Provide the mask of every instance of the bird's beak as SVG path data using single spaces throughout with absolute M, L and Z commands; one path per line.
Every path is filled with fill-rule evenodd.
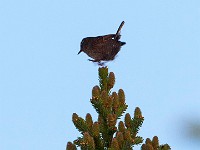
M 79 54 L 83 51 L 81 50 L 77 53 Z

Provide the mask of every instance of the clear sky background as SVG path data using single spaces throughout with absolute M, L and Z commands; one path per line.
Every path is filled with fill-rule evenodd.
M 145 118 L 144 123 L 139 134 L 145 138 L 157 135 L 163 144 L 167 143 L 175 150 L 199 150 L 200 140 L 198 133 L 200 125 L 200 0 L 194 0 L 125 0 L 121 1 L 111 0 L 93 1 L 43 0 L 0 0 L 0 7 L 0 150 L 64 150 L 67 142 L 76 139 L 80 134 L 75 128 L 71 120 L 72 113 L 76 112 L 79 116 L 84 117 L 88 112 L 92 114 L 94 120 L 98 119 L 97 115 L 90 103 L 92 87 L 98 84 L 98 66 L 88 61 L 88 57 L 83 53 L 77 56 L 82 38 L 89 36 L 95 36 L 115 33 L 120 23 L 124 20 L 125 24 L 121 31 L 122 36 L 121 40 L 127 43 L 120 51 L 117 58 L 112 62 L 107 63 L 109 70 L 115 73 L 116 79 L 116 84 L 113 91 L 118 91 L 119 87 L 125 91 L 126 101 L 129 106 L 127 111 L 133 115 L 135 107 L 140 107 Z M 193 126 L 197 127 L 193 134 Z

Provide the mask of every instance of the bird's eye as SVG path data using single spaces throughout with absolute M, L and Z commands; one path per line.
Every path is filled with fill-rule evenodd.
M 84 38 L 81 42 L 81 46 L 84 42 Z

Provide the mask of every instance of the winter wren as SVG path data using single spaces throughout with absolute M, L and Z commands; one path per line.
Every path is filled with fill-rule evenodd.
M 121 46 L 125 45 L 127 43 L 119 41 L 120 37 L 121 37 L 120 32 L 121 29 L 125 22 L 123 20 L 119 27 L 116 33 L 117 34 L 110 34 L 101 36 L 93 37 L 87 37 L 82 40 L 80 45 L 81 49 L 78 53 L 78 54 L 82 52 L 86 53 L 89 57 L 93 58 L 93 60 L 88 59 L 91 61 L 96 62 L 98 62 L 100 65 L 101 63 L 101 61 L 107 61 L 114 60 L 115 57 L 120 50 Z

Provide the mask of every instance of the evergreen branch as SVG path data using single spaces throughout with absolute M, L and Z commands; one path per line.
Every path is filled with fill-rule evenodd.
M 143 138 L 139 136 L 136 136 L 134 139 L 134 145 L 137 145 L 142 143 L 143 142 Z
M 99 68 L 99 84 L 102 92 L 104 90 L 108 92 L 107 84 L 108 80 L 108 68 L 106 67 L 101 67 L 103 68 Z
M 129 128 L 131 131 L 133 137 L 135 137 L 143 123 L 144 119 L 144 117 L 142 117 L 142 114 L 139 108 L 140 107 L 136 107 L 134 114 L 134 118 L 132 118 L 132 120 L 130 122 L 130 128 Z
M 108 67 L 103 67 L 99 69 L 99 86 L 94 86 L 92 90 L 92 94 L 91 103 L 94 108 L 98 114 L 98 121 L 93 122 L 92 116 L 88 113 L 84 119 L 80 117 L 75 113 L 72 116 L 72 120 L 75 126 L 82 135 L 82 137 L 78 137 L 73 143 L 68 142 L 66 150 L 77 150 L 76 146 L 80 147 L 83 150 L 133 150 L 134 146 L 143 143 L 143 138 L 137 135 L 137 134 L 141 127 L 144 120 L 144 118 L 139 107 L 135 107 L 134 116 L 132 119 L 129 113 L 126 113 L 124 121 L 119 121 L 117 129 L 116 125 L 117 121 L 123 114 L 127 110 L 128 106 L 125 102 L 125 95 L 122 89 L 119 90 L 118 93 L 114 92 L 110 93 L 110 92 L 113 87 L 115 83 L 115 76 L 113 72 L 108 73 Z M 154 136 L 152 142 L 148 137 L 145 142 L 141 147 L 141 150 L 170 150 L 169 144 L 159 145 L 158 137 Z
M 105 118 L 106 117 L 108 113 L 104 107 L 103 108 L 103 103 L 101 99 L 91 99 L 92 106 L 95 108 L 96 112 Z
M 120 117 L 124 114 L 122 113 L 126 113 L 125 112 L 128 107 L 128 105 L 123 105 L 122 107 L 121 105 L 115 113 L 116 114 L 118 119 L 120 119 Z
M 144 118 L 133 118 L 131 122 L 131 129 L 130 127 L 133 137 L 135 137 L 139 130 L 142 125 L 142 124 L 144 120 Z
M 78 116 L 75 112 L 72 117 L 72 120 L 75 126 L 78 130 L 80 132 L 83 134 L 83 133 L 88 131 L 88 127 L 84 119 L 80 117 L 78 117 Z

